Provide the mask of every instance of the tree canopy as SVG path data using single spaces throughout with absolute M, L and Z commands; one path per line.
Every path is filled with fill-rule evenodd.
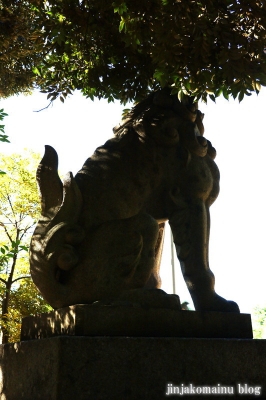
M 88 97 L 106 98 L 110 101 L 117 99 L 124 103 L 130 100 L 140 100 L 151 90 L 160 87 L 169 86 L 180 96 L 184 93 L 206 100 L 208 95 L 213 99 L 222 93 L 227 99 L 230 95 L 241 100 L 244 96 L 260 90 L 261 85 L 266 85 L 266 0 L 185 0 L 117 0 L 113 1 L 99 0 L 52 0 L 48 1 L 36 0 L 28 1 L 24 0 L 10 1 L 0 1 L 1 16 L 0 31 L 0 95 L 7 96 L 37 87 L 46 92 L 51 100 L 59 96 L 62 100 L 75 89 L 79 89 Z

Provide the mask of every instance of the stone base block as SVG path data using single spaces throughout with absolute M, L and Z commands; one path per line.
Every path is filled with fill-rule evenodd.
M 184 337 L 188 338 L 192 337 L 203 338 L 253 338 L 251 319 L 250 314 L 211 312 L 181 311 L 173 309 L 118 306 L 74 305 L 34 317 L 30 316 L 23 319 L 22 323 L 21 340 L 25 340 L 45 338 L 60 335 L 89 336 L 130 336 L 153 337 Z
M 0 346 L 1 372 L 1 400 L 160 400 L 170 398 L 206 399 L 245 399 L 266 398 L 266 340 L 220 339 L 147 338 L 135 337 L 95 337 L 59 336 L 41 340 L 34 340 Z

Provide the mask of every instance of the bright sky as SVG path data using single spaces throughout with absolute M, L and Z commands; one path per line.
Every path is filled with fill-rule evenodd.
M 245 99 L 240 104 L 236 101 L 219 98 L 215 104 L 210 100 L 207 105 L 201 104 L 199 108 L 205 113 L 205 137 L 209 139 L 218 152 L 216 160 L 221 174 L 221 193 L 211 208 L 210 266 L 216 277 L 216 291 L 225 298 L 236 301 L 239 305 L 242 312 L 250 312 L 255 305 L 266 306 L 266 263 L 265 259 L 266 243 L 266 165 L 265 150 L 266 146 L 265 117 L 266 88 L 258 96 L 254 95 Z M 47 105 L 46 95 L 37 93 L 26 97 L 22 95 L 1 101 L 0 105 L 9 115 L 4 122 L 11 144 L 0 144 L 2 154 L 20 151 L 26 147 L 42 154 L 45 144 L 53 145 L 59 155 L 59 168 L 62 173 L 71 171 L 75 174 L 96 148 L 112 136 L 112 128 L 120 121 L 123 108 L 119 103 L 108 103 L 103 100 L 93 102 L 76 93 L 63 104 L 58 100 L 53 106 L 40 112 L 36 112 Z M 170 233 L 168 231 L 161 271 L 163 283 L 162 289 L 172 294 L 172 282 L 170 240 Z M 182 301 L 188 301 L 192 304 L 181 275 L 178 261 L 176 259 L 176 291 L 180 296 Z

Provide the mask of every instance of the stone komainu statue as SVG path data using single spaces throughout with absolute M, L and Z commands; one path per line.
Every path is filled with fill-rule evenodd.
M 219 296 L 214 291 L 214 276 L 209 268 L 208 257 L 209 230 L 210 226 L 209 208 L 219 193 L 219 172 L 214 160 L 216 151 L 203 136 L 202 114 L 193 103 L 183 104 L 166 89 L 153 93 L 135 106 L 122 124 L 114 129 L 115 136 L 94 152 L 74 178 L 70 172 L 63 185 L 57 173 L 57 154 L 52 147 L 46 146 L 45 154 L 38 168 L 37 177 L 41 193 L 42 213 L 32 239 L 30 261 L 33 280 L 46 300 L 55 308 L 81 303 L 87 304 L 106 299 L 116 300 L 132 295 L 139 289 L 160 289 L 159 269 L 161 254 L 164 221 L 169 220 L 182 272 L 196 309 L 201 310 L 239 312 L 238 305 Z

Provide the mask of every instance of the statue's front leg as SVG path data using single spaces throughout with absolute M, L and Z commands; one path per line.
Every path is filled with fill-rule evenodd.
M 169 219 L 169 221 L 172 231 L 175 244 L 183 275 L 194 304 L 196 310 L 203 311 L 240 312 L 236 303 L 224 299 L 215 292 L 215 280 L 214 275 L 209 267 L 208 253 L 209 241 L 210 220 L 209 213 L 209 208 L 203 200 L 198 198 L 186 200 L 176 197 L 176 208 Z
M 162 256 L 163 247 L 164 241 L 164 237 L 165 223 L 163 222 L 158 224 L 159 229 L 157 241 L 155 247 L 155 257 L 154 266 L 152 270 L 152 272 L 145 286 L 145 289 L 158 289 L 161 287 L 160 268 Z

